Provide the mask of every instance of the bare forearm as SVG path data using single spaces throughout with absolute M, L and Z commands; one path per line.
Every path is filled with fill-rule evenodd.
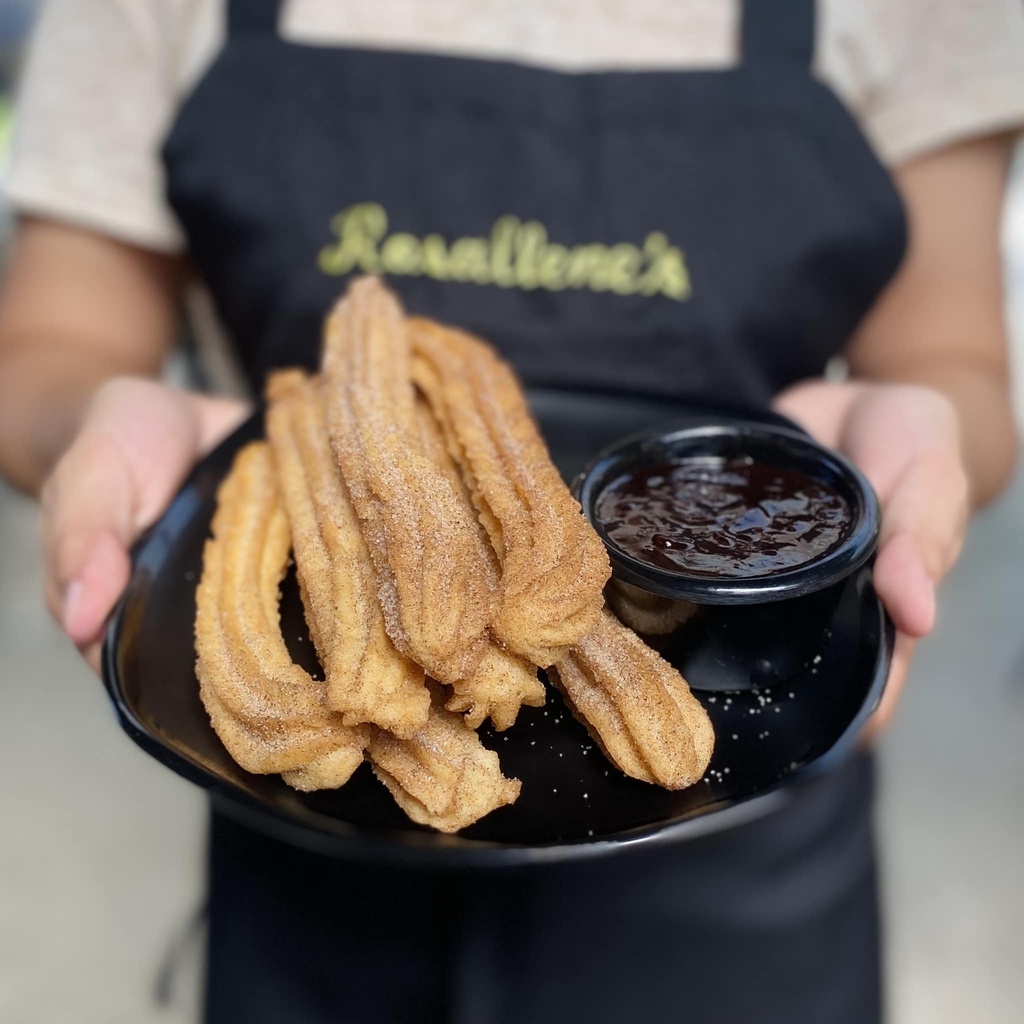
M 107 380 L 124 375 L 152 377 L 158 374 L 175 337 L 182 268 L 177 259 L 146 251 L 84 229 L 28 216 L 18 222 L 11 256 L 0 295 L 0 473 L 22 490 L 35 493 L 73 439 L 92 396 Z
M 1003 273 L 999 238 L 1010 151 L 1010 138 L 999 135 L 967 141 L 917 158 L 897 169 L 896 180 L 907 209 L 910 242 L 902 268 L 846 348 L 846 356 L 855 379 L 886 384 L 925 386 L 944 396 L 955 412 L 957 450 L 974 507 L 992 500 L 1008 482 L 1017 460 L 1017 440 L 1013 413 L 1002 285 Z M 887 443 L 898 446 L 902 438 L 890 437 Z

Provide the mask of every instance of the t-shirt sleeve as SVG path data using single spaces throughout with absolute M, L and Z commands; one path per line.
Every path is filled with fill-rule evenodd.
M 10 203 L 18 211 L 43 215 L 74 223 L 157 251 L 176 252 L 183 248 L 183 235 L 165 199 L 160 147 L 177 105 L 166 30 L 151 0 L 49 0 L 40 15 L 19 89 L 11 154 L 4 187 Z
M 824 6 L 819 71 L 850 105 L 883 162 L 891 166 L 946 145 L 998 131 L 1024 128 L 1024 1 L 1015 0 L 828 0 Z

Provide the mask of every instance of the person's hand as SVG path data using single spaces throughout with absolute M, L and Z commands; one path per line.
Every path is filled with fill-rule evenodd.
M 865 731 L 870 739 L 891 719 L 916 641 L 931 631 L 936 618 L 936 586 L 954 563 L 961 549 L 970 508 L 968 481 L 961 458 L 958 418 L 951 401 L 932 389 L 911 385 L 836 384 L 816 380 L 796 386 L 778 395 L 774 408 L 804 426 L 817 440 L 843 453 L 860 468 L 877 492 L 882 508 L 882 522 L 873 583 L 897 629 L 897 643 L 884 700 Z
M 160 516 L 195 461 L 240 422 L 247 410 L 244 402 L 232 399 L 203 396 L 144 379 L 120 378 L 103 385 L 95 394 L 76 437 L 42 488 L 42 508 L 46 599 L 51 612 L 96 671 L 103 625 L 128 581 L 130 572 L 129 549 L 134 540 Z

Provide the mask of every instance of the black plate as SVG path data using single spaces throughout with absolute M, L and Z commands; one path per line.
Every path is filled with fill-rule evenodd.
M 768 810 L 786 798 L 785 779 L 843 756 L 880 698 L 892 653 L 893 631 L 871 586 L 869 566 L 819 594 L 767 606 L 706 608 L 663 651 L 680 666 L 711 715 L 718 741 L 706 780 L 683 792 L 670 792 L 629 779 L 609 765 L 551 689 L 545 709 L 524 709 L 514 727 L 501 735 L 482 728 L 481 739 L 500 753 L 504 772 L 523 781 L 520 799 L 453 837 L 416 827 L 403 815 L 365 764 L 343 789 L 302 795 L 275 777 L 250 775 L 235 765 L 214 734 L 198 697 L 192 633 L 194 594 L 217 487 L 239 446 L 262 433 L 262 417 L 255 416 L 198 465 L 161 520 L 136 547 L 132 579 L 108 626 L 103 658 L 104 680 L 124 728 L 140 746 L 176 772 L 210 790 L 218 807 L 245 823 L 289 842 L 340 856 L 447 865 L 504 865 L 599 856 L 639 843 L 674 841 L 726 827 Z M 569 478 L 597 451 L 623 435 L 660 423 L 691 424 L 776 419 L 765 415 L 616 397 L 532 392 L 529 398 L 561 471 Z M 317 666 L 292 577 L 282 592 L 282 625 L 293 655 L 311 669 Z

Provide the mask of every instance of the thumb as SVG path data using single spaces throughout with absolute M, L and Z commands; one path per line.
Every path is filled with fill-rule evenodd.
M 130 569 L 128 550 L 134 534 L 131 479 L 120 451 L 101 436 L 84 434 L 68 449 L 43 491 L 43 535 L 46 558 L 46 590 L 49 607 L 75 644 L 81 646 L 97 640 L 106 618 L 128 580 Z
M 129 580 L 130 562 L 126 545 L 109 532 L 100 530 L 93 538 L 83 563 L 70 573 L 70 580 L 64 588 L 63 603 L 60 620 L 65 631 L 75 644 L 80 647 L 97 641 L 107 618 Z
M 935 449 L 917 456 L 904 471 L 884 501 L 882 527 L 874 573 L 875 587 L 899 630 L 919 638 L 931 631 L 935 613 L 935 587 L 955 561 L 962 543 L 968 515 L 967 480 L 958 456 L 954 451 Z

